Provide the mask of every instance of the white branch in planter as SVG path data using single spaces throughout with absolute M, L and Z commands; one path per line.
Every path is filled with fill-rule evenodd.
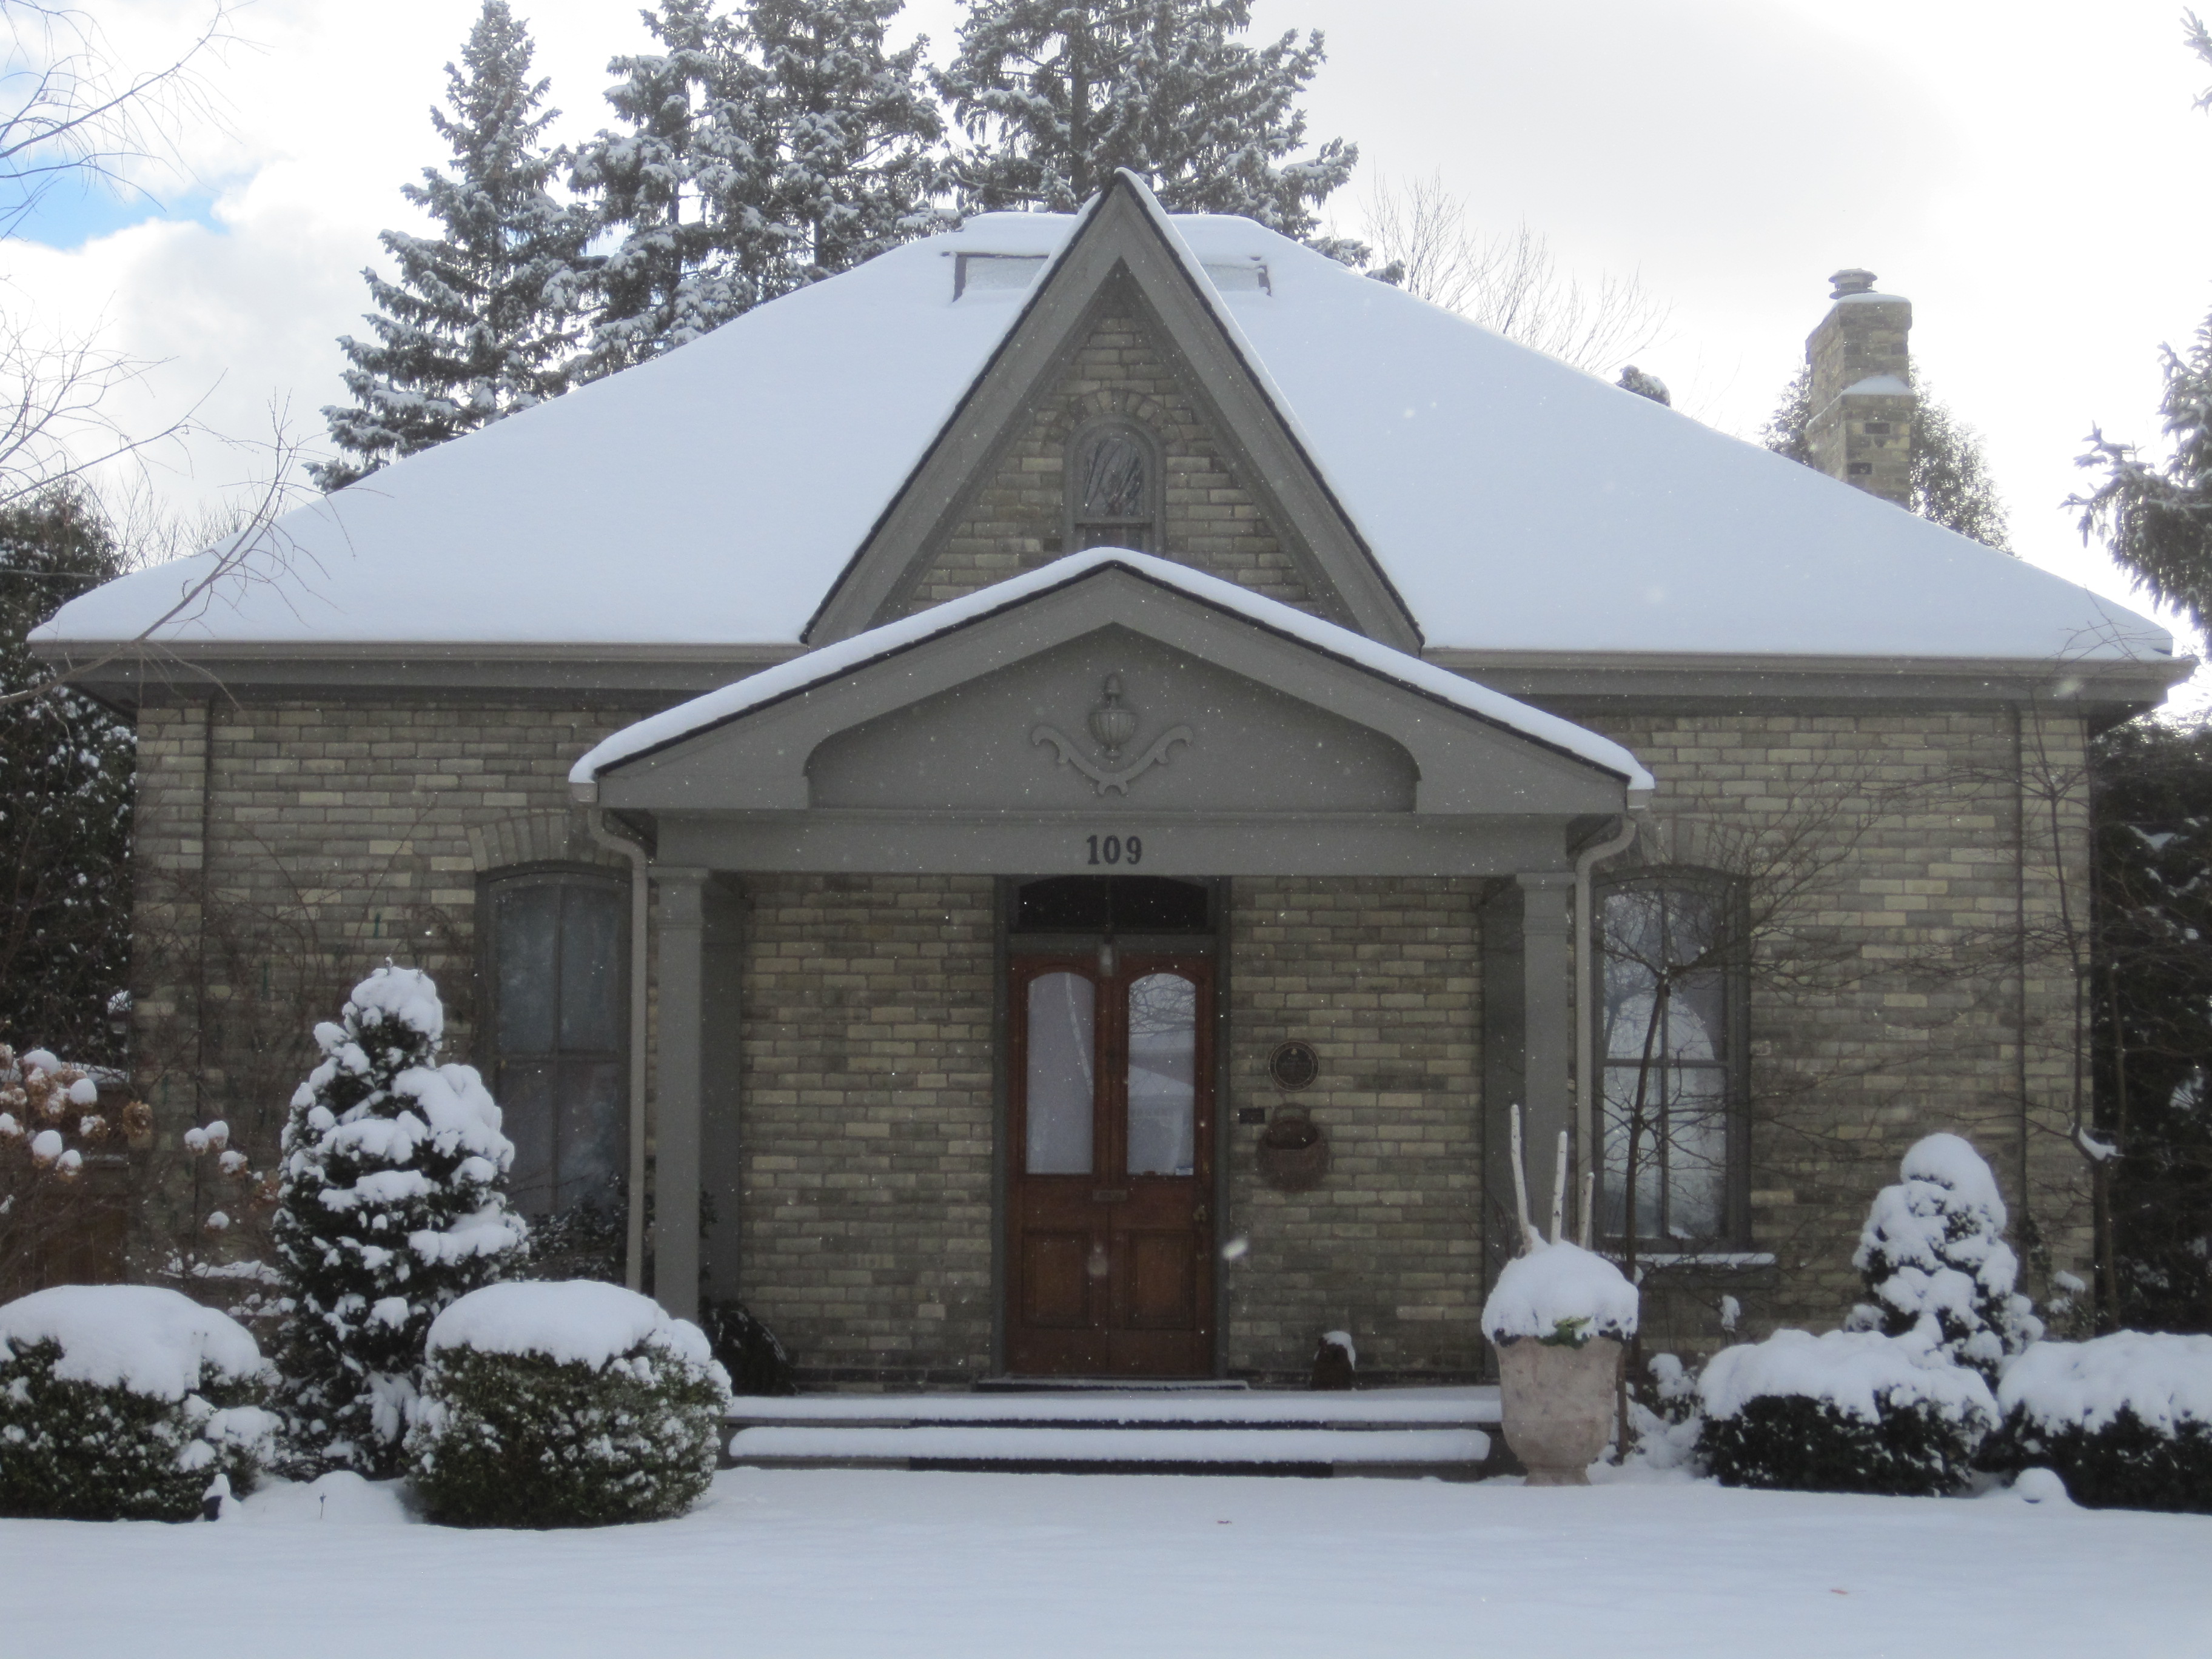
M 1550 1236 L 1551 1243 L 1557 1244 L 1561 1242 L 1564 1228 L 1565 1197 L 1568 1179 L 1569 1158 L 1569 1133 L 1563 1129 L 1559 1135 L 1553 1184 Z

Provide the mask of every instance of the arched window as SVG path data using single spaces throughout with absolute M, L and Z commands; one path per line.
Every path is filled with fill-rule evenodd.
M 1597 888 L 1595 921 L 1601 1109 L 1597 1213 L 1601 1232 L 1617 1242 L 1633 1231 L 1644 1248 L 1660 1253 L 1740 1248 L 1747 1242 L 1745 1012 L 1747 981 L 1741 884 L 1717 872 L 1662 868 L 1628 874 Z
M 621 874 L 588 867 L 528 866 L 486 875 L 480 895 L 489 1057 L 488 1079 L 516 1150 L 509 1190 L 519 1210 L 535 1218 L 592 1212 L 610 1217 L 619 1210 L 624 1147 L 627 975 L 626 884 Z
M 1159 449 L 1149 433 L 1132 421 L 1113 417 L 1091 422 L 1079 429 L 1070 442 L 1066 468 L 1069 526 L 1066 545 L 1070 552 L 1100 546 L 1122 546 L 1146 552 L 1161 551 L 1159 518 L 1162 491 Z

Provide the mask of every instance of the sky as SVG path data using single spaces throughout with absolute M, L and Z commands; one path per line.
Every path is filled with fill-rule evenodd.
M 1748 438 L 1771 410 L 1826 307 L 1829 272 L 1861 265 L 1914 302 L 1914 362 L 1956 416 L 1981 432 L 2022 556 L 2124 600 L 2130 582 L 2081 537 L 2063 500 L 2086 479 L 2073 465 L 2092 426 L 2155 447 L 2160 343 L 2184 344 L 2212 307 L 2212 222 L 2196 193 L 2212 152 L 2212 114 L 2191 107 L 2212 74 L 2180 46 L 2179 0 L 1856 0 L 1850 7 L 1798 0 L 1254 0 L 1255 33 L 1321 29 L 1329 58 L 1305 98 L 1311 137 L 1357 142 L 1360 170 L 1329 208 L 1337 229 L 1356 234 L 1375 182 L 1437 177 L 1487 230 L 1530 227 L 1577 277 L 1631 276 L 1671 310 L 1665 338 L 1638 357 L 1698 419 Z M 191 410 L 199 433 L 159 452 L 155 488 L 183 507 L 251 488 L 265 471 L 275 426 L 319 444 L 321 406 L 340 399 L 338 335 L 363 329 L 361 267 L 380 258 L 380 228 L 422 229 L 398 186 L 446 157 L 427 120 L 478 0 L 252 0 L 210 77 L 219 118 L 191 123 L 178 166 L 144 173 L 145 195 L 57 193 L 20 238 L 0 245 L 0 303 L 155 364 L 114 406 L 125 423 L 151 431 Z M 619 0 L 513 0 L 534 32 L 565 139 L 606 125 L 606 58 L 650 44 L 634 6 Z M 86 0 L 119 59 L 152 64 L 189 23 L 200 0 Z M 957 0 L 911 0 L 902 26 L 947 57 L 963 9 Z

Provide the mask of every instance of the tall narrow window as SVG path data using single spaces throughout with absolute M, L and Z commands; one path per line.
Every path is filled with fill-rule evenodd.
M 621 877 L 590 870 L 545 869 L 497 876 L 485 883 L 486 956 L 492 1085 L 516 1153 L 509 1188 L 518 1208 L 534 1217 L 556 1216 L 583 1210 L 611 1214 L 617 1208 L 623 1152 L 626 976 L 625 890 Z
M 1079 430 L 1071 444 L 1068 460 L 1069 551 L 1098 546 L 1121 546 L 1147 552 L 1159 552 L 1160 477 L 1158 450 L 1148 433 L 1133 422 L 1118 419 L 1097 422 Z
M 1743 1242 L 1745 1047 L 1742 1040 L 1746 967 L 1741 951 L 1739 889 L 1717 873 L 1686 871 L 1646 873 L 1601 888 L 1596 909 L 1602 1115 L 1599 1168 L 1601 1227 L 1615 1241 L 1633 1233 L 1644 1248 L 1661 1252 L 1731 1248 Z

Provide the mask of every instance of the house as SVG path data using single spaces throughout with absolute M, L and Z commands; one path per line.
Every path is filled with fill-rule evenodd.
M 757 309 L 684 349 L 399 464 L 282 520 L 270 562 L 179 604 L 217 555 L 130 575 L 65 607 L 38 642 L 139 721 L 138 1064 L 167 1136 L 211 1115 L 270 1134 L 288 1087 L 252 1022 L 391 956 L 430 967 L 451 994 L 453 1047 L 487 1071 L 518 1146 L 517 1193 L 539 1216 L 618 1218 L 624 1270 L 675 1310 L 741 1297 L 820 1383 L 940 1384 L 995 1375 L 1302 1376 L 1321 1330 L 1352 1331 L 1367 1376 L 1464 1379 L 1486 1365 L 1476 1316 L 1511 1231 L 1516 1114 L 1535 1207 L 1638 1247 L 1664 1341 L 1710 1342 L 1737 1318 L 1832 1323 L 1856 1286 L 1849 1260 L 1868 1199 L 1922 1133 L 1961 1129 L 1996 1166 L 2039 1275 L 2087 1268 L 2089 1189 L 2073 1146 L 2072 981 L 2046 941 L 2080 902 L 2087 842 L 2075 775 L 2088 732 L 2155 702 L 2188 668 L 2154 624 L 1899 509 L 1909 307 L 1848 273 L 1812 344 L 1822 475 L 1527 350 L 1240 219 L 1170 216 L 1126 176 L 1077 216 L 988 215 Z

